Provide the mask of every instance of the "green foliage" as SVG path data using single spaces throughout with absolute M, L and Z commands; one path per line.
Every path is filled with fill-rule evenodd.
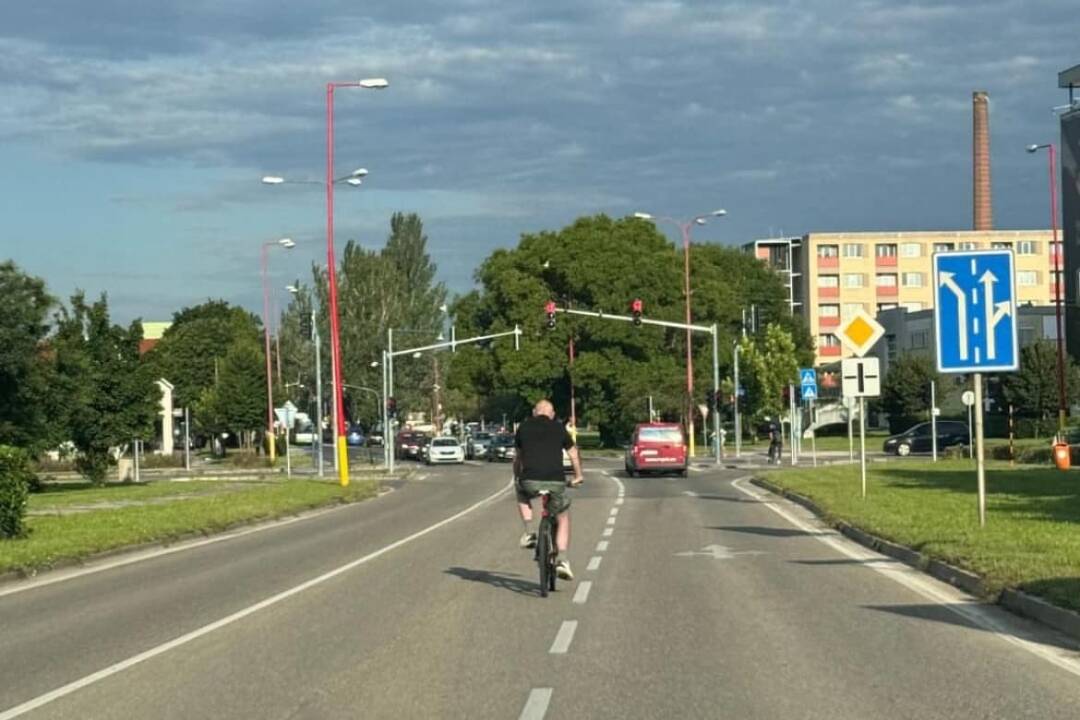
M 24 451 L 14 447 L 0 445 L 0 538 L 12 538 L 21 537 L 24 533 L 23 520 L 28 500 L 29 489 L 38 482 L 30 467 L 30 460 Z
M 46 291 L 44 281 L 21 272 L 12 261 L 0 262 L 0 295 L 4 300 L 4 309 L 0 316 L 0 443 L 40 449 L 48 443 L 51 428 L 49 422 L 51 402 L 48 368 L 42 343 L 49 329 L 47 315 L 54 301 Z
M 916 422 L 927 419 L 931 404 L 931 381 L 937 383 L 939 390 L 943 390 L 933 359 L 927 355 L 901 355 L 891 362 L 883 384 L 879 406 L 889 417 L 890 432 L 902 432 Z M 939 406 L 942 398 L 938 398 Z
M 1056 418 L 1059 403 L 1056 344 L 1049 341 L 1039 341 L 1020 349 L 1020 366 L 1017 372 L 1000 374 L 995 393 L 1001 407 L 1013 406 L 1016 415 L 1040 421 L 1040 426 L 1036 431 L 1048 432 L 1056 426 Z M 1071 356 L 1065 355 L 1066 398 L 1075 397 L 1080 387 L 1080 372 Z
M 602 215 L 580 218 L 560 231 L 525 234 L 513 250 L 499 249 L 489 256 L 475 274 L 481 288 L 455 300 L 454 309 L 459 337 L 508 331 L 516 324 L 523 328 L 522 352 L 515 352 L 510 340 L 459 350 L 451 370 L 449 386 L 476 393 L 476 403 L 489 418 L 505 412 L 513 418 L 523 418 L 536 398 L 551 397 L 560 415 L 569 417 L 572 378 L 579 426 L 597 426 L 606 445 L 625 438 L 634 423 L 647 420 L 648 396 L 663 418 L 679 419 L 689 401 L 701 404 L 712 390 L 711 338 L 702 332 L 693 334 L 694 398 L 686 398 L 686 331 L 558 314 L 556 328 L 548 330 L 542 306 L 551 298 L 561 306 L 627 315 L 633 298 L 644 301 L 644 318 L 685 322 L 682 253 L 650 222 L 630 218 L 614 219 Z M 729 376 L 733 341 L 740 334 L 741 308 L 756 301 L 776 323 L 799 333 L 798 322 L 789 317 L 782 280 L 758 261 L 734 249 L 699 244 L 691 247 L 694 324 L 718 324 L 721 373 Z M 809 339 L 804 330 L 793 358 L 809 351 Z M 569 362 L 571 340 L 575 356 L 572 369 Z
M 769 417 L 774 419 L 787 411 L 783 398 L 784 390 L 791 384 L 797 382 L 799 356 L 790 332 L 776 323 L 771 323 L 766 327 L 764 338 L 757 340 L 747 338 L 741 341 L 740 360 L 740 381 L 746 388 L 746 415 L 757 420 Z
M 263 349 L 256 340 L 242 338 L 235 341 L 228 349 L 220 364 L 217 381 L 204 390 L 196 404 L 196 413 L 203 429 L 215 434 L 226 432 L 236 434 L 258 430 L 266 425 L 267 402 L 265 372 L 265 358 Z
M 161 395 L 149 367 L 140 361 L 141 322 L 136 320 L 127 329 L 111 324 L 105 295 L 89 306 L 80 292 L 71 298 L 71 308 L 62 308 L 56 317 L 55 354 L 55 377 L 63 428 L 78 450 L 77 467 L 86 478 L 96 483 L 103 482 L 109 465 L 113 462 L 110 450 L 138 438 L 151 438 Z

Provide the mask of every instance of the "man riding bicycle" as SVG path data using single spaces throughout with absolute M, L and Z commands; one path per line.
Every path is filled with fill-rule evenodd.
M 578 450 L 565 427 L 555 419 L 554 407 L 549 400 L 540 400 L 534 407 L 532 416 L 521 423 L 515 437 L 516 453 L 513 465 L 519 514 L 525 529 L 519 544 L 523 548 L 531 548 L 536 546 L 536 532 L 529 532 L 529 524 L 533 517 L 531 500 L 544 490 L 550 493 L 549 511 L 556 515 L 557 527 L 555 542 L 560 558 L 556 566 L 557 575 L 564 580 L 573 580 L 573 574 L 565 555 L 568 549 L 570 537 L 569 499 L 566 494 L 566 484 L 562 461 L 562 450 L 566 450 L 573 468 L 574 476 L 569 486 L 575 487 L 584 482 Z

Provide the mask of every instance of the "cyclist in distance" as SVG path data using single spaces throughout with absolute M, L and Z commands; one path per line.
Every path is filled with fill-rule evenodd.
M 556 419 L 553 404 L 545 399 L 535 403 L 532 416 L 520 424 L 515 437 L 516 453 L 513 467 L 519 513 L 525 529 L 519 543 L 522 548 L 535 548 L 537 534 L 528 529 L 533 517 L 531 502 L 541 491 L 550 491 L 549 511 L 557 517 L 556 546 L 560 557 L 556 566 L 557 575 L 564 580 L 573 580 L 573 574 L 565 555 L 569 546 L 570 536 L 569 499 L 566 493 L 566 483 L 562 462 L 562 450 L 567 450 L 573 469 L 573 478 L 569 484 L 574 488 L 583 482 L 579 452 L 565 427 Z

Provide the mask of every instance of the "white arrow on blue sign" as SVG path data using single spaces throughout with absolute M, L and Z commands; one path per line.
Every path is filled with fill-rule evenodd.
M 975 251 L 936 253 L 933 258 L 935 301 L 936 356 L 938 371 L 948 373 L 1015 371 L 1019 364 L 1014 257 L 1011 250 L 983 250 Z

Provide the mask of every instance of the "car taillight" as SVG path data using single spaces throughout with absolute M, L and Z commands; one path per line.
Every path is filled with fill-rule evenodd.
M 639 451 L 639 447 L 637 445 L 633 445 L 631 451 L 632 449 L 632 454 L 637 455 Z

